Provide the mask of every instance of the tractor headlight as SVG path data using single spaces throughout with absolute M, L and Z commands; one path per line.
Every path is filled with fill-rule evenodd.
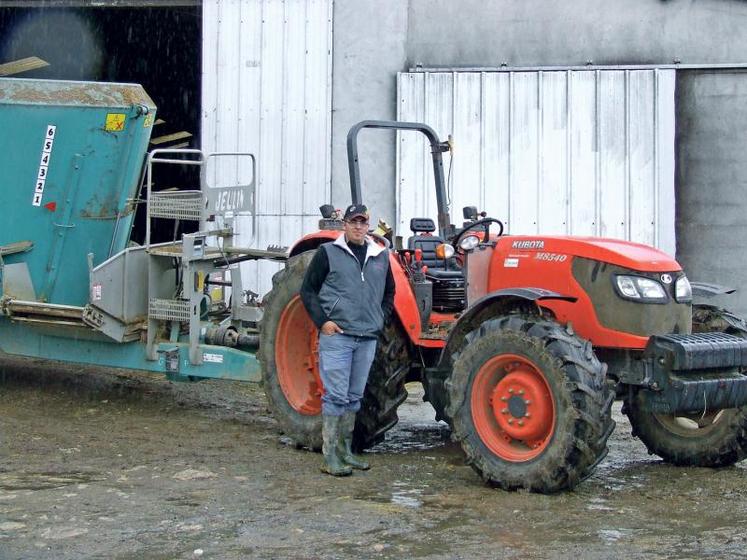
M 683 275 L 675 282 L 675 300 L 679 303 L 687 303 L 692 302 L 692 291 L 691 286 L 687 277 Z
M 481 240 L 476 236 L 472 235 L 468 235 L 463 239 L 459 242 L 459 246 L 462 250 L 466 252 L 472 250 L 478 246 Z
M 629 275 L 617 275 L 615 278 L 615 285 L 620 296 L 624 298 L 643 303 L 666 303 L 668 298 L 663 286 L 658 282 L 649 278 Z

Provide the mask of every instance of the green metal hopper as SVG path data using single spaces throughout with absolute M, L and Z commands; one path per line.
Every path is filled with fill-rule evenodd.
M 142 87 L 135 84 L 123 84 L 13 79 L 0 79 L 0 204 L 5 214 L 0 227 L 0 254 L 3 260 L 2 295 L 25 300 L 81 306 L 87 304 L 89 295 L 87 254 L 92 254 L 94 266 L 123 250 L 127 244 L 135 208 L 134 202 L 154 119 L 156 107 Z

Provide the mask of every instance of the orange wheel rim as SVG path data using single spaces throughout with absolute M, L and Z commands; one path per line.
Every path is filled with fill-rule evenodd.
M 511 354 L 501 354 L 490 359 L 479 369 L 473 382 L 470 398 L 473 422 L 481 440 L 494 454 L 507 461 L 518 462 L 530 460 L 541 454 L 550 442 L 555 429 L 555 406 L 551 390 L 541 370 L 530 360 L 522 356 Z
M 317 415 L 321 413 L 322 382 L 319 374 L 318 353 L 318 331 L 308 315 L 299 296 L 295 296 L 284 309 L 279 322 L 275 342 L 275 359 L 279 384 L 286 399 L 292 408 L 303 415 Z

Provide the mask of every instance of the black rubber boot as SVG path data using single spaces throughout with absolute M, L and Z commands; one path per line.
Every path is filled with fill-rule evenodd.
M 340 424 L 340 434 L 338 450 L 339 455 L 344 463 L 355 469 L 362 470 L 368 470 L 370 467 L 369 463 L 354 455 L 352 451 L 352 447 L 353 433 L 355 425 L 356 416 L 356 412 L 347 412 L 341 417 Z
M 337 446 L 339 438 L 339 432 L 341 420 L 340 416 L 323 415 L 322 438 L 323 436 L 323 452 L 324 462 L 321 468 L 322 471 L 333 476 L 347 476 L 353 473 L 351 467 L 343 463 L 338 453 Z

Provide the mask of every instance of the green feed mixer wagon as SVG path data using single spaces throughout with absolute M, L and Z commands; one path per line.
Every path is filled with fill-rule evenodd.
M 259 381 L 260 375 L 255 355 L 260 308 L 242 290 L 239 262 L 254 259 L 285 260 L 283 249 L 260 251 L 235 246 L 239 217 L 254 213 L 255 160 L 251 154 L 225 153 L 207 155 L 198 150 L 158 150 L 146 153 L 157 109 L 141 86 L 133 84 L 94 83 L 0 78 L 0 203 L 5 212 L 0 228 L 0 350 L 8 354 L 161 372 L 173 379 L 224 378 Z M 154 171 L 170 166 L 199 170 L 199 184 L 193 190 L 153 189 Z M 215 165 L 228 162 L 246 171 L 247 181 L 223 187 L 207 184 Z M 152 224 L 173 228 L 168 222 L 191 222 L 196 232 L 182 235 L 178 241 L 151 243 Z M 145 240 L 140 246 L 129 242 L 137 204 L 147 205 Z

